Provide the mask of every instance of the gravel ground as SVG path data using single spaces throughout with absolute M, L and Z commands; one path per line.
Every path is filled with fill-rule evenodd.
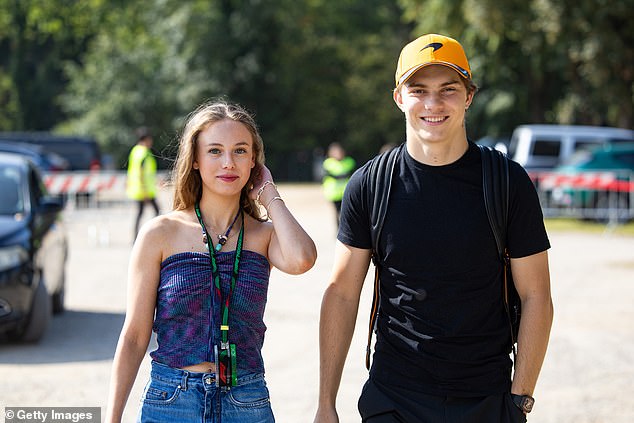
M 528 422 L 557 423 L 634 422 L 634 400 L 630 393 L 634 372 L 634 341 L 634 238 L 602 234 L 550 233 L 552 247 L 550 257 L 555 319 L 549 350 L 535 394 L 536 404 Z M 12 345 L 0 340 L 0 408 L 36 406 L 67 407 L 105 407 L 114 348 L 124 318 L 126 277 L 134 210 L 126 204 L 98 210 L 68 210 L 65 217 L 71 248 L 67 274 L 67 312 L 53 319 L 43 340 L 35 345 Z M 321 297 L 330 273 L 335 233 L 334 210 L 322 197 L 317 185 L 281 185 L 280 190 L 288 205 L 317 243 L 319 256 L 316 266 L 304 276 L 289 276 L 273 270 L 265 320 L 269 328 L 263 353 L 274 412 L 279 423 L 311 422 L 316 408 L 318 369 L 318 317 Z M 341 422 L 357 422 L 356 401 L 367 374 L 364 367 L 365 332 L 371 295 L 369 283 L 363 291 L 357 328 L 344 374 L 338 401 Z M 134 421 L 140 395 L 148 374 L 149 362 L 146 358 L 142 365 L 124 417 L 125 423 Z M 159 199 L 165 210 L 170 205 L 167 191 Z

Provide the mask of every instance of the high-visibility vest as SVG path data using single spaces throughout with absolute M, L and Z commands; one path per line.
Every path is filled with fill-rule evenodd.
M 156 197 L 156 179 L 157 163 L 151 151 L 148 147 L 140 145 L 135 145 L 129 154 L 127 176 L 127 194 L 130 199 L 139 200 Z
M 323 163 L 323 168 L 325 172 L 322 185 L 325 197 L 331 201 L 341 201 L 346 186 L 355 168 L 356 164 L 352 157 L 346 157 L 341 160 L 338 160 L 334 158 L 327 158 Z

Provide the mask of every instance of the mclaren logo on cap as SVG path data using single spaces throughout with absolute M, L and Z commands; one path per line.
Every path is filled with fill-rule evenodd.
M 432 48 L 432 51 L 435 52 L 444 46 L 444 44 L 439 42 L 434 42 L 428 44 L 422 48 L 419 52 L 423 52 L 424 50 L 428 48 Z M 458 65 L 449 61 L 448 64 L 461 73 L 465 78 L 469 78 L 470 77 L 469 72 Z
M 442 47 L 444 45 L 441 43 L 430 43 L 421 49 L 420 51 L 422 51 L 428 48 L 432 48 L 434 52 L 435 51 Z

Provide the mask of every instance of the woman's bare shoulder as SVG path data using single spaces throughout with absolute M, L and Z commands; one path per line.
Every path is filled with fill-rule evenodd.
M 194 212 L 187 210 L 177 210 L 156 217 L 144 224 L 140 232 L 140 237 L 143 236 L 143 243 L 149 247 L 160 251 L 161 260 L 179 252 L 197 250 L 201 249 L 193 242 L 193 238 L 199 231 L 198 223 L 192 215 Z
M 186 212 L 187 211 L 178 210 L 180 211 L 172 211 L 155 217 L 148 221 L 143 225 L 141 230 L 153 236 L 168 236 L 172 235 L 174 231 L 178 231 L 182 225 L 187 225 L 191 220 Z

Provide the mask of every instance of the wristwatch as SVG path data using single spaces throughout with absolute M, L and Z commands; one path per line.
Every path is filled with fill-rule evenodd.
M 511 397 L 516 406 L 523 412 L 527 414 L 531 412 L 535 401 L 534 398 L 528 395 L 517 395 L 511 393 Z

